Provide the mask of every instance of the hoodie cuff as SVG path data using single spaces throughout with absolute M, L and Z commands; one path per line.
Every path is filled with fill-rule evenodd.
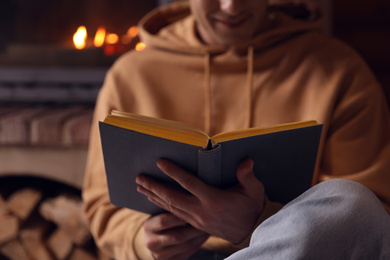
M 255 225 L 254 226 L 252 230 L 244 240 L 240 243 L 235 246 L 237 246 L 241 248 L 244 248 L 249 246 L 250 240 L 253 233 L 258 226 L 267 219 L 279 211 L 283 206 L 283 205 L 277 202 L 273 202 L 269 201 L 267 197 L 266 198 L 264 209 Z

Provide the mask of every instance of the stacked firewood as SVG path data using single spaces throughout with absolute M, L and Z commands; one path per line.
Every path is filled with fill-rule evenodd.
M 82 202 L 79 197 L 72 195 L 59 195 L 55 197 L 44 197 L 40 191 L 32 188 L 24 188 L 13 192 L 7 199 L 0 195 L 0 259 L 21 260 L 53 260 L 57 259 L 62 260 L 108 260 L 108 258 L 98 250 L 94 244 L 89 231 L 82 216 Z

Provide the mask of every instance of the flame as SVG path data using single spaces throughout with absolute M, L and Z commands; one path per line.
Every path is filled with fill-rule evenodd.
M 135 38 L 138 34 L 138 27 L 134 25 L 135 26 L 132 26 L 128 29 L 127 34 L 128 35 L 132 38 Z
M 106 35 L 106 31 L 104 27 L 99 27 L 96 32 L 94 40 L 94 46 L 97 47 L 101 47 L 104 43 Z
M 73 41 L 76 49 L 81 49 L 85 48 L 87 35 L 87 31 L 85 26 L 79 26 L 78 30 L 76 32 L 73 37 Z
M 146 46 L 145 43 L 141 42 L 138 42 L 135 47 L 135 50 L 138 51 L 143 51 L 141 50 L 145 49 Z
M 133 39 L 135 39 L 138 35 L 138 26 L 131 26 L 124 35 L 118 36 L 118 34 L 112 33 L 107 32 L 104 26 L 100 26 L 96 31 L 94 39 L 90 39 L 87 34 L 87 30 L 85 26 L 79 26 L 76 32 L 73 36 L 73 41 L 76 49 L 83 49 L 91 45 L 93 40 L 93 43 L 96 48 L 102 48 L 105 55 L 109 56 L 123 53 L 128 50 Z M 142 51 L 146 46 L 143 42 L 138 42 L 135 47 L 135 51 Z
M 108 34 L 106 38 L 106 43 L 111 44 L 116 44 L 118 41 L 119 40 L 119 36 L 117 34 L 111 33 L 112 34 Z

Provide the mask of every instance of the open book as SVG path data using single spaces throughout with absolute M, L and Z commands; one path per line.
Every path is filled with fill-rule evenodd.
M 191 173 L 196 175 L 207 184 L 221 188 L 227 188 L 237 184 L 236 171 L 238 164 L 248 157 L 254 160 L 254 171 L 256 176 L 264 185 L 266 194 L 271 201 L 277 201 L 284 204 L 290 201 L 311 187 L 313 174 L 322 130 L 322 125 L 314 121 L 307 121 L 284 124 L 268 127 L 246 129 L 221 133 L 211 137 L 200 130 L 182 123 L 161 119 L 116 111 L 112 111 L 99 125 L 110 200 L 112 204 L 151 214 L 160 213 L 164 211 L 148 201 L 145 196 L 137 192 L 135 178 L 140 174 L 145 174 L 151 176 L 172 187 L 181 188 L 176 182 L 159 170 L 155 163 L 162 158 L 170 160 Z

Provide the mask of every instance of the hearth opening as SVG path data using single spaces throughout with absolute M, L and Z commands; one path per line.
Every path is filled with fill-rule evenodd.
M 108 66 L 121 54 L 128 50 L 135 48 L 139 42 L 137 31 L 137 23 L 146 13 L 158 5 L 158 1 L 154 0 L 119 0 L 115 1 L 101 0 L 92 1 L 84 0 L 60 0 L 56 1 L 42 0 L 33 1 L 23 0 L 2 0 L 2 7 L 0 11 L 0 65 L 69 66 Z

